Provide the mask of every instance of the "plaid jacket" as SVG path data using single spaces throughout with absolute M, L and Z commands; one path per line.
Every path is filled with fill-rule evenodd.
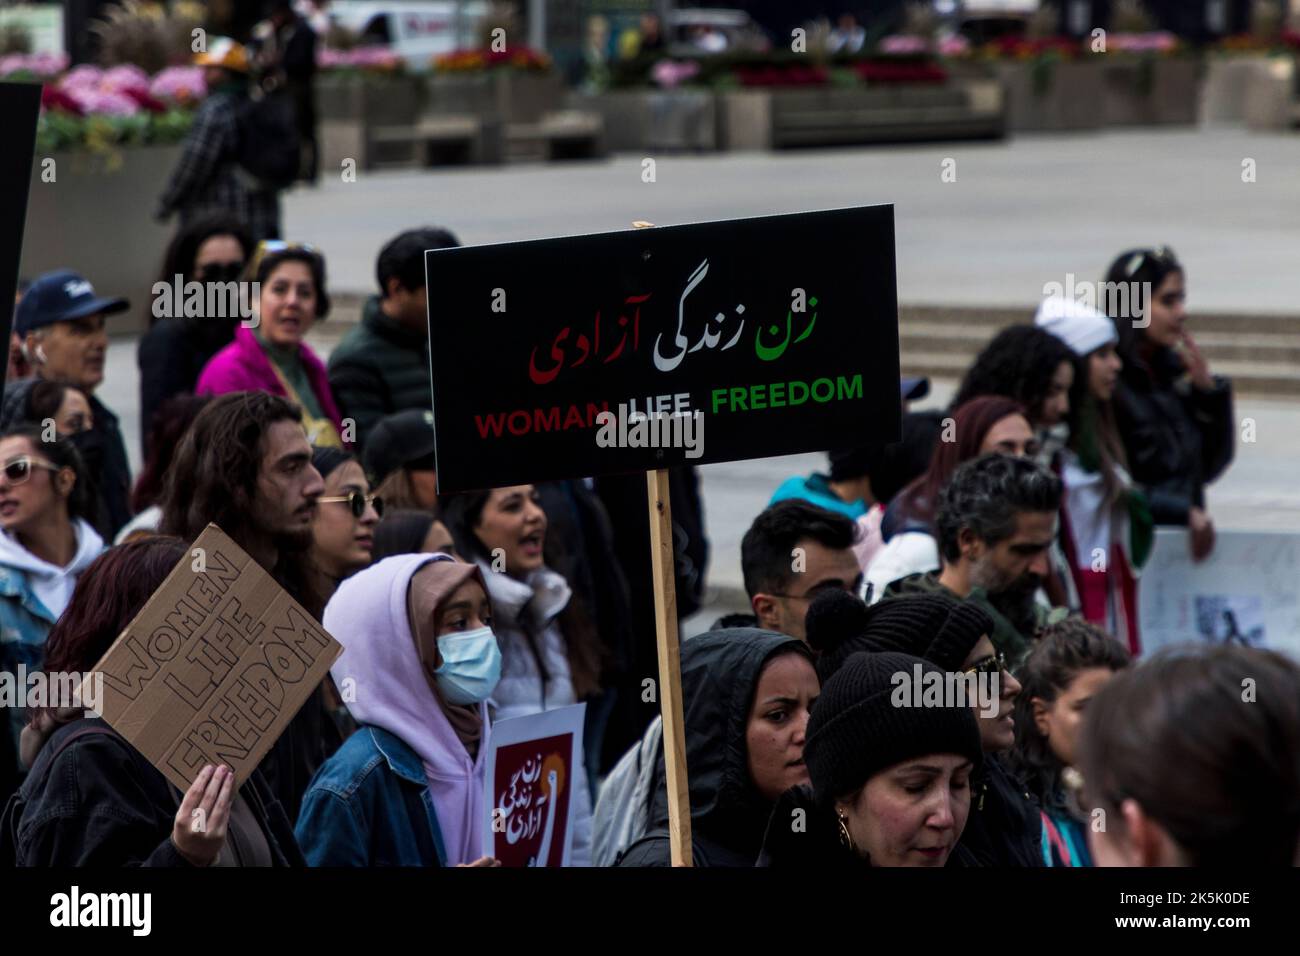
M 199 108 L 183 146 L 183 153 L 160 200 L 159 217 L 164 218 L 179 211 L 182 227 L 205 215 L 220 212 L 235 215 L 243 220 L 255 241 L 279 237 L 279 200 L 276 190 L 258 187 L 237 165 L 238 137 L 238 113 L 244 97 L 226 92 L 217 92 L 208 97 Z

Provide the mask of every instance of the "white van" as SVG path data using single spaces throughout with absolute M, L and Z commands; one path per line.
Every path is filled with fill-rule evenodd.
M 336 0 L 326 8 L 332 23 L 359 34 L 362 45 L 387 47 L 401 57 L 411 71 L 431 70 L 433 58 L 460 49 L 481 46 L 480 25 L 489 12 L 489 3 L 484 0 L 429 2 L 408 2 L 404 0 Z

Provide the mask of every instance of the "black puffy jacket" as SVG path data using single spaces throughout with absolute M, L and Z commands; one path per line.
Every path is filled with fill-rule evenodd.
M 1191 507 L 1205 507 L 1204 487 L 1221 475 L 1233 459 L 1235 430 L 1231 381 L 1216 375 L 1214 389 L 1205 392 L 1180 381 L 1185 369 L 1172 349 L 1158 351 L 1148 364 L 1135 354 L 1124 354 L 1124 365 L 1112 402 L 1132 477 L 1146 492 L 1156 524 L 1186 525 Z
M 685 743 L 688 770 L 694 866 L 752 867 L 759 855 L 772 806 L 756 789 L 749 772 L 746 734 L 752 701 L 763 666 L 776 654 L 793 651 L 812 658 L 803 642 L 769 631 L 750 628 L 732 628 L 703 634 L 684 642 L 680 651 Z M 624 851 L 616 866 L 669 866 L 668 808 L 662 756 L 655 771 L 658 783 L 649 814 L 649 833 Z

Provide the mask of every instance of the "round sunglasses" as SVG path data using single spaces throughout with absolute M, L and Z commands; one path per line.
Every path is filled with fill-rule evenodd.
M 377 516 L 382 517 L 384 510 L 384 502 L 382 497 L 374 494 L 366 495 L 358 491 L 353 491 L 345 495 L 320 497 L 316 500 L 321 503 L 347 503 L 353 516 L 359 519 L 364 515 L 367 505 L 373 506 Z

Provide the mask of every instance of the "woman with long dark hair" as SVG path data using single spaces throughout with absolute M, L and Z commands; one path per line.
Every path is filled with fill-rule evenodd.
M 1079 729 L 1091 701 L 1114 675 L 1129 665 L 1130 658 L 1123 645 L 1096 626 L 1076 617 L 1047 626 L 1017 675 L 1023 687 L 1015 702 L 1015 746 L 1011 753 L 1011 766 L 1041 807 L 1043 830 L 1042 853 L 1047 866 L 1093 866 L 1086 839 L 1090 821 L 1080 800 L 1081 777 L 1076 769 Z
M 973 399 L 961 406 L 944 422 L 926 471 L 897 494 L 886 509 L 881 528 L 886 544 L 871 562 L 866 574 L 874 600 L 878 600 L 892 582 L 913 574 L 935 570 L 941 566 L 934 531 L 934 517 L 940 492 L 960 464 L 992 451 L 1031 458 L 1037 454 L 1039 447 L 1024 407 L 1012 399 L 992 394 Z
M 192 393 L 205 364 L 231 341 L 241 317 L 229 308 L 221 315 L 207 314 L 208 301 L 235 304 L 242 299 L 228 295 L 228 284 L 240 280 L 253 251 L 253 243 L 242 221 L 228 214 L 208 215 L 179 230 L 167 248 L 158 282 L 158 291 L 174 300 L 174 288 L 193 282 L 203 285 L 201 314 L 192 314 L 194 309 L 183 309 L 181 314 L 170 314 L 159 318 L 151 307 L 148 318 L 149 328 L 139 342 L 137 360 L 140 373 L 141 433 L 145 458 L 151 453 L 148 443 L 154 418 L 166 400 L 180 394 Z M 209 288 L 223 293 L 208 299 Z
M 385 558 L 400 554 L 442 553 L 457 557 L 451 535 L 445 525 L 429 511 L 413 509 L 400 509 L 389 511 L 385 499 L 385 514 L 374 529 L 373 561 L 377 563 Z
M 1119 335 L 1118 353 L 1124 363 L 1114 394 L 1116 419 L 1132 474 L 1146 492 L 1156 524 L 1188 527 L 1192 557 L 1203 560 L 1214 547 L 1214 525 L 1206 509 L 1205 486 L 1224 473 L 1234 455 L 1235 428 L 1231 383 L 1227 378 L 1213 374 L 1187 328 L 1185 269 L 1169 248 L 1129 250 L 1117 257 L 1106 274 L 1107 287 L 1127 294 L 1113 296 L 1111 317 Z
M 1065 422 L 1071 410 L 1071 391 L 1076 378 L 1074 356 L 1058 339 L 1031 325 L 1013 325 L 999 331 L 982 350 L 967 371 L 949 407 L 954 411 L 974 398 L 995 395 L 1013 399 L 1021 404 L 1031 425 L 1040 436 Z
M 547 535 L 548 519 L 534 485 L 521 485 L 445 497 L 441 502 L 443 518 L 461 555 L 479 565 L 488 588 L 502 660 L 500 682 L 492 698 L 497 704 L 494 721 L 533 714 L 597 697 L 602 689 L 602 655 L 589 617 L 576 598 L 568 581 L 551 567 L 559 560 Z M 589 865 L 591 842 L 591 795 L 586 766 L 575 773 L 575 832 L 572 858 L 576 865 Z
M 22 736 L 22 755 L 31 770 L 15 798 L 9 802 L 0 821 L 0 861 L 23 866 L 286 866 L 304 863 L 285 815 L 256 770 L 238 791 L 229 767 L 207 765 L 183 795 L 136 748 L 99 718 L 84 716 L 89 701 L 61 701 L 37 711 Z M 45 674 L 89 674 L 190 548 L 179 539 L 155 536 L 110 549 L 94 561 L 81 576 L 68 608 L 48 637 Z

